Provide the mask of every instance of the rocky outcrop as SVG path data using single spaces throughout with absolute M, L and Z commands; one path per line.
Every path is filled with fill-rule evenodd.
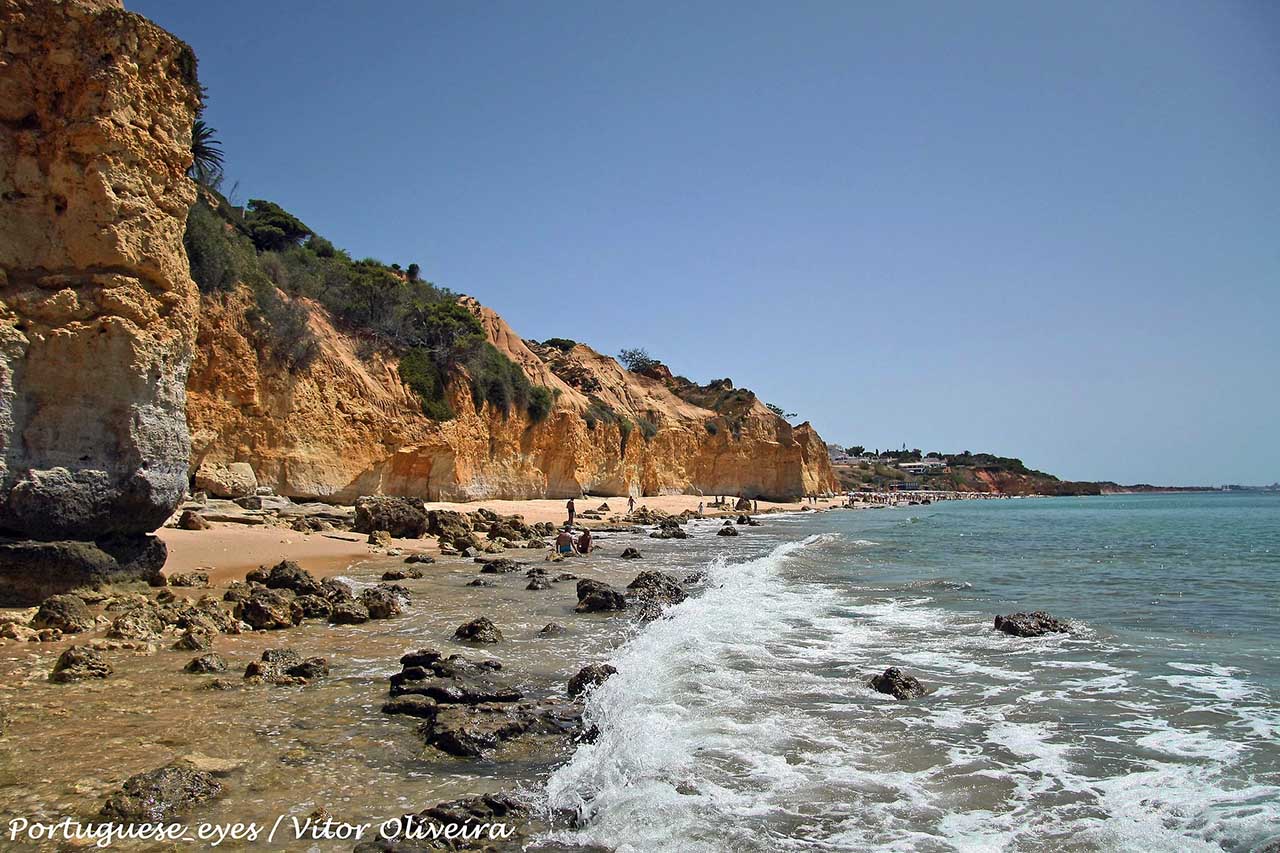
M 868 682 L 868 686 L 880 693 L 892 696 L 896 699 L 902 700 L 914 698 L 925 695 L 926 691 L 918 679 L 904 673 L 899 667 L 889 667 L 883 673 L 872 676 Z
M 198 299 L 181 241 L 194 190 L 185 173 L 190 161 L 190 134 L 198 97 L 194 56 L 186 45 L 151 23 L 104 0 L 0 0 L 0 299 L 0 530 L 11 542 L 0 558 L 0 604 L 11 604 L 106 576 L 140 574 L 135 557 L 151 549 L 141 541 L 168 518 L 186 489 L 190 446 L 184 414 L 186 377 L 195 336 Z M 40 568 L 32 568 L 22 542 L 70 540 L 100 542 L 114 542 L 64 572 L 50 553 L 39 553 Z
M 994 619 L 994 628 L 1006 634 L 1022 637 L 1037 637 L 1052 633 L 1068 633 L 1072 630 L 1070 624 L 1043 611 L 1021 612 L 1006 615 L 997 615 Z
M 728 422 L 720 413 L 679 398 L 663 380 L 628 372 L 615 361 L 579 343 L 568 352 L 527 344 L 494 312 L 470 299 L 464 301 L 479 318 L 491 344 L 521 367 L 532 383 L 550 388 L 556 397 L 550 415 L 535 424 L 525 412 L 500 413 L 485 404 L 477 408 L 464 377 L 455 377 L 447 391 L 455 419 L 441 423 L 423 417 L 419 402 L 399 378 L 393 353 L 363 351 L 356 340 L 336 328 L 323 308 L 307 301 L 319 354 L 307 368 L 287 373 L 260 359 L 245 315 L 253 300 L 244 289 L 203 299 L 196 359 L 190 376 L 188 416 L 193 438 L 192 470 L 237 462 L 249 462 L 259 482 L 284 495 L 349 503 L 364 495 L 395 495 L 431 500 L 515 499 L 577 496 L 584 491 L 604 495 L 652 495 L 693 491 L 779 499 L 835 487 L 823 441 L 806 424 L 794 428 L 754 400 Z

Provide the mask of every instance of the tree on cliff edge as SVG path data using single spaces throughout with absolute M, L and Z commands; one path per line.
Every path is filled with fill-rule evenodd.
M 193 160 L 187 174 L 203 186 L 216 187 L 222 178 L 224 161 L 220 142 L 216 137 L 216 130 L 200 118 L 193 122 L 191 148 Z
M 646 350 L 642 348 L 621 349 L 618 358 L 619 362 L 629 371 L 635 373 L 642 373 L 655 367 L 660 364 L 658 360 L 650 356 Z

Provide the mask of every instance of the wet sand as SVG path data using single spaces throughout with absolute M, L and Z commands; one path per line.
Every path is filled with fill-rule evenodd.
M 69 646 L 104 637 L 101 629 L 50 643 L 7 643 L 0 651 L 0 702 L 8 719 L 0 744 L 0 815 L 57 820 L 66 815 L 91 820 L 107 796 L 131 775 L 198 753 L 234 763 L 225 795 L 190 815 L 204 822 L 273 821 L 280 814 L 303 816 L 322 806 L 339 820 L 377 822 L 442 801 L 482 793 L 510 792 L 533 785 L 567 757 L 572 746 L 566 738 L 526 735 L 479 759 L 456 758 L 426 746 L 414 730 L 418 720 L 381 714 L 390 676 L 403 653 L 426 646 L 476 659 L 498 658 L 511 682 L 531 700 L 564 696 L 566 682 L 584 665 L 604 660 L 635 626 L 626 614 L 575 614 L 575 583 L 557 582 L 548 590 L 528 591 L 525 571 L 485 576 L 494 587 L 468 587 L 482 567 L 464 558 L 448 558 L 434 565 L 418 565 L 426 577 L 399 582 L 413 594 L 404 616 L 345 627 L 310 619 L 294 629 L 217 636 L 212 648 L 231 664 L 220 676 L 185 674 L 181 668 L 199 653 L 169 649 L 179 634 L 170 628 L 152 650 L 113 650 L 105 653 L 114 671 L 109 678 L 61 686 L 46 680 L 59 654 Z M 303 687 L 244 684 L 244 667 L 267 649 L 282 649 L 328 658 L 332 673 Z M 640 541 L 637 534 L 617 534 L 597 556 L 544 564 L 542 551 L 510 549 L 502 556 L 623 586 L 641 569 L 616 558 L 624 543 Z M 404 567 L 402 557 L 347 553 L 363 559 L 350 571 L 333 571 L 359 590 L 378 581 L 383 570 Z M 484 614 L 505 634 L 502 643 L 481 646 L 452 639 L 457 626 Z M 239 530 L 235 537 L 261 544 L 268 531 Z M 541 636 L 538 632 L 552 620 L 567 628 L 560 636 Z M 173 592 L 195 599 L 214 590 L 174 588 Z M 235 684 L 230 690 L 205 689 L 217 677 Z M 264 849 L 228 842 L 217 849 Z M 191 534 L 219 540 L 216 530 Z M 275 849 L 308 849 L 293 842 Z

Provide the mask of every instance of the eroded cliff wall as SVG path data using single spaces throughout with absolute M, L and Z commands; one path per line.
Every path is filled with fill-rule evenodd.
M 198 97 L 194 56 L 186 45 L 138 15 L 103 0 L 0 0 L 0 319 L 0 532 L 16 540 L 97 540 L 108 552 L 90 548 L 65 576 L 117 569 L 124 563 L 163 561 L 163 548 L 141 536 L 163 523 L 185 491 L 189 451 L 185 414 L 185 387 L 199 303 L 182 244 L 183 227 L 195 190 L 185 174 L 190 162 L 190 134 Z M 0 551 L 0 599 L 34 595 L 45 583 L 30 573 L 43 572 L 49 585 L 61 583 L 50 548 L 8 541 Z M 26 560 L 26 579 L 15 580 L 11 568 Z
M 480 319 L 490 342 L 521 367 L 533 383 L 551 388 L 556 397 L 550 416 L 535 424 L 524 411 L 500 412 L 485 404 L 477 408 L 462 377 L 448 389 L 456 419 L 434 423 L 423 416 L 417 400 L 400 380 L 393 355 L 359 353 L 356 341 L 334 328 L 324 310 L 310 302 L 311 326 L 319 341 L 319 356 L 304 370 L 292 373 L 274 367 L 256 351 L 246 315 L 252 299 L 245 288 L 234 293 L 204 297 L 196 356 L 190 379 L 188 415 L 193 439 L 192 470 L 242 461 L 251 464 L 260 482 L 286 495 L 348 502 L 365 493 L 412 495 L 435 500 L 577 496 L 584 490 L 601 495 L 677 493 L 699 489 L 708 494 L 790 497 L 835 486 L 822 442 L 807 425 L 793 428 L 758 404 L 731 424 L 717 414 L 679 399 L 660 381 L 625 371 L 618 363 L 579 343 L 552 367 L 496 314 L 472 300 L 465 302 Z M 616 418 L 589 417 L 593 399 L 603 402 Z M 637 425 L 643 420 L 655 428 L 649 436 Z

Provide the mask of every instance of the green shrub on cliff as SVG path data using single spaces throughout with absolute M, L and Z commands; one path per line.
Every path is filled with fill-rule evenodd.
M 281 250 L 300 243 L 314 233 L 295 217 L 274 203 L 259 199 L 251 199 L 245 212 L 244 221 L 250 238 L 259 250 Z
M 239 281 L 248 281 L 257 266 L 257 260 L 251 243 L 234 229 L 229 229 L 224 220 L 201 199 L 195 203 L 189 213 L 183 242 L 189 258 L 191 274 L 200 290 L 207 293 L 232 290 Z
M 613 423 L 619 420 L 617 413 L 606 403 L 593 393 L 588 395 L 589 406 L 583 417 L 588 429 L 594 431 L 598 423 Z
M 319 348 L 317 341 L 309 326 L 309 311 L 300 301 L 283 299 L 279 291 L 271 282 L 263 280 L 254 285 L 255 304 L 247 316 L 260 341 L 264 343 L 269 357 L 276 363 L 292 370 L 302 369 L 309 365 L 318 354 Z
M 421 401 L 423 414 L 432 420 L 441 421 L 451 420 L 455 415 L 445 396 L 445 381 L 438 366 L 428 352 L 420 348 L 414 348 L 405 353 L 401 358 L 398 369 L 401 380 L 415 392 Z
M 538 423 L 546 419 L 550 414 L 556 395 L 552 390 L 544 386 L 534 386 L 531 390 L 527 410 L 532 422 Z
M 203 292 L 227 291 L 244 282 L 254 290 L 256 306 L 249 317 L 265 351 L 288 368 L 303 365 L 315 356 L 315 341 L 306 324 L 306 309 L 301 303 L 281 297 L 279 290 L 291 297 L 304 296 L 321 303 L 338 324 L 363 337 L 366 343 L 383 346 L 401 355 L 401 377 L 420 397 L 425 415 L 439 421 L 455 417 L 444 396 L 447 377 L 461 370 L 468 376 L 477 407 L 486 402 L 506 415 L 514 406 L 526 410 L 535 422 L 548 416 L 553 399 L 550 389 L 535 388 L 517 365 L 489 344 L 479 319 L 452 292 L 420 278 L 418 266 L 411 263 L 408 274 L 371 258 L 355 260 L 275 203 L 255 198 L 242 213 L 212 191 L 204 193 L 190 211 L 185 239 L 194 277 Z

